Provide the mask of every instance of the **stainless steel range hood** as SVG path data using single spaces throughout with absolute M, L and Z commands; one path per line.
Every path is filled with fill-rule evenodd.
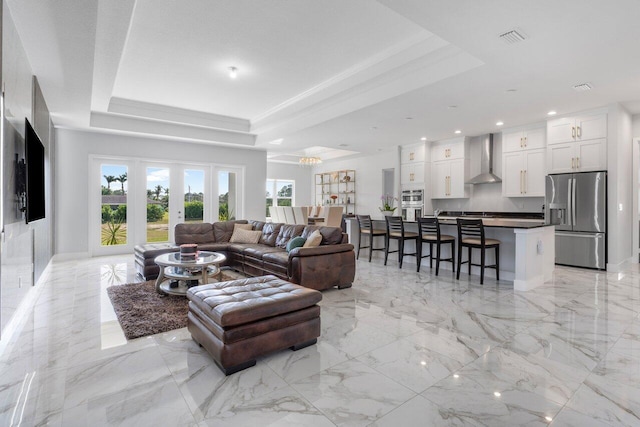
M 482 140 L 481 145 L 480 173 L 465 183 L 467 184 L 474 184 L 497 183 L 502 181 L 500 177 L 496 176 L 493 172 L 493 153 L 494 155 L 493 147 L 493 134 L 488 134 L 481 137 Z

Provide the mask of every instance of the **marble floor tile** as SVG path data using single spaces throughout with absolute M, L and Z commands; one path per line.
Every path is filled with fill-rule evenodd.
M 352 360 L 340 364 L 305 379 L 292 383 L 292 387 L 321 411 L 334 423 L 339 426 L 364 426 L 376 420 L 416 395 L 414 392 L 358 361 Z
M 385 268 L 381 259 L 358 261 L 353 288 L 323 291 L 321 315 L 322 334 L 317 344 L 298 351 L 283 350 L 259 358 L 256 366 L 227 377 L 221 372 L 208 353 L 193 341 L 186 328 L 129 341 L 125 340 L 105 289 L 137 280 L 132 255 L 52 262 L 18 324 L 17 333 L 0 341 L 0 425 L 142 425 L 175 426 L 249 425 L 504 426 L 531 425 L 575 426 L 640 426 L 640 264 L 632 264 L 615 273 L 557 267 L 550 282 L 528 292 L 515 292 L 509 282 L 490 280 L 480 287 L 477 276 L 462 275 L 460 282 L 446 269 L 437 276 L 425 264 L 418 274 L 410 263 L 400 270 L 394 257 Z
M 465 425 L 496 426 L 547 425 L 560 410 L 562 405 L 543 396 L 521 388 L 515 382 L 508 384 L 498 381 L 491 381 L 490 376 L 477 376 L 469 375 L 463 370 L 459 374 L 455 374 L 441 381 L 420 394 L 439 408 L 440 417 Z
M 463 367 L 466 363 L 457 360 L 448 354 L 442 354 L 426 346 L 421 345 L 406 339 L 401 339 L 383 347 L 378 348 L 357 358 L 361 362 L 394 380 L 417 393 L 421 392 L 437 382 Z M 474 358 L 465 361 L 469 363 Z
M 231 427 L 257 425 L 264 426 L 288 426 L 331 427 L 335 426 L 332 422 L 291 387 L 287 387 L 248 401 L 238 401 L 236 405 L 226 408 L 224 412 L 213 418 L 206 419 L 199 425 L 217 427 Z

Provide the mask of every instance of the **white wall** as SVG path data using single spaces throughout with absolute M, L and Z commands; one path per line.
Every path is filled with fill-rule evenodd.
M 399 155 L 399 151 L 397 147 L 392 147 L 373 155 L 341 160 L 324 161 L 320 166 L 313 167 L 313 174 L 346 169 L 352 169 L 356 171 L 355 181 L 356 187 L 356 197 L 355 214 L 370 215 L 375 219 L 382 219 L 383 217 L 379 210 L 381 203 L 380 197 L 383 193 L 383 169 L 395 169 L 395 188 L 398 189 L 400 181 L 399 170 L 400 160 Z M 313 182 L 310 186 L 311 192 L 316 194 Z
M 266 152 L 262 151 L 192 143 L 162 139 L 65 129 L 56 129 L 56 157 L 57 164 L 55 180 L 56 207 L 56 254 L 89 252 L 88 229 L 89 190 L 88 185 L 89 155 L 98 155 L 155 159 L 181 162 L 195 161 L 223 165 L 245 166 L 244 217 L 250 219 L 263 219 L 265 202 L 266 162 Z
M 312 188 L 313 176 L 313 172 L 312 168 L 298 165 L 288 164 L 273 162 L 267 162 L 267 179 L 283 179 L 295 181 L 294 192 L 294 206 L 308 206 L 314 204 L 314 193 L 308 190 Z
M 618 265 L 632 256 L 632 236 L 630 232 L 633 228 L 632 224 L 633 212 L 633 183 L 634 179 L 632 175 L 632 140 L 633 132 L 631 115 L 619 104 L 610 106 L 608 116 L 608 147 L 607 151 L 608 175 L 608 269 L 615 271 Z

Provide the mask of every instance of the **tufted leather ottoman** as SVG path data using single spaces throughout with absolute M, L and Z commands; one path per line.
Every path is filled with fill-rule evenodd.
M 289 348 L 296 350 L 315 344 L 320 333 L 320 307 L 315 304 L 322 300 L 322 294 L 318 291 L 296 285 L 271 275 L 191 287 L 186 294 L 189 300 L 188 327 L 193 339 L 208 351 L 225 374 L 229 375 L 256 364 L 256 357 L 278 350 Z

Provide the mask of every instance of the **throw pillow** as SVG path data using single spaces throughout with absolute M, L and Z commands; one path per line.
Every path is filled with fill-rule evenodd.
M 253 230 L 253 225 L 249 223 L 245 224 L 234 224 L 234 232 L 238 227 L 238 229 L 249 230 Z
M 315 230 L 307 239 L 303 247 L 307 248 L 310 247 L 319 247 L 322 241 L 322 235 L 319 230 Z
M 299 237 L 295 237 L 290 240 L 289 241 L 286 246 L 286 251 L 289 252 L 295 248 L 301 247 L 305 244 L 306 240 L 305 238 L 301 237 L 297 236 Z
M 242 228 L 235 228 L 234 226 L 234 231 L 230 239 L 230 243 L 244 243 L 257 244 L 260 239 L 262 232 L 257 230 L 254 231 L 250 230 L 246 230 Z

